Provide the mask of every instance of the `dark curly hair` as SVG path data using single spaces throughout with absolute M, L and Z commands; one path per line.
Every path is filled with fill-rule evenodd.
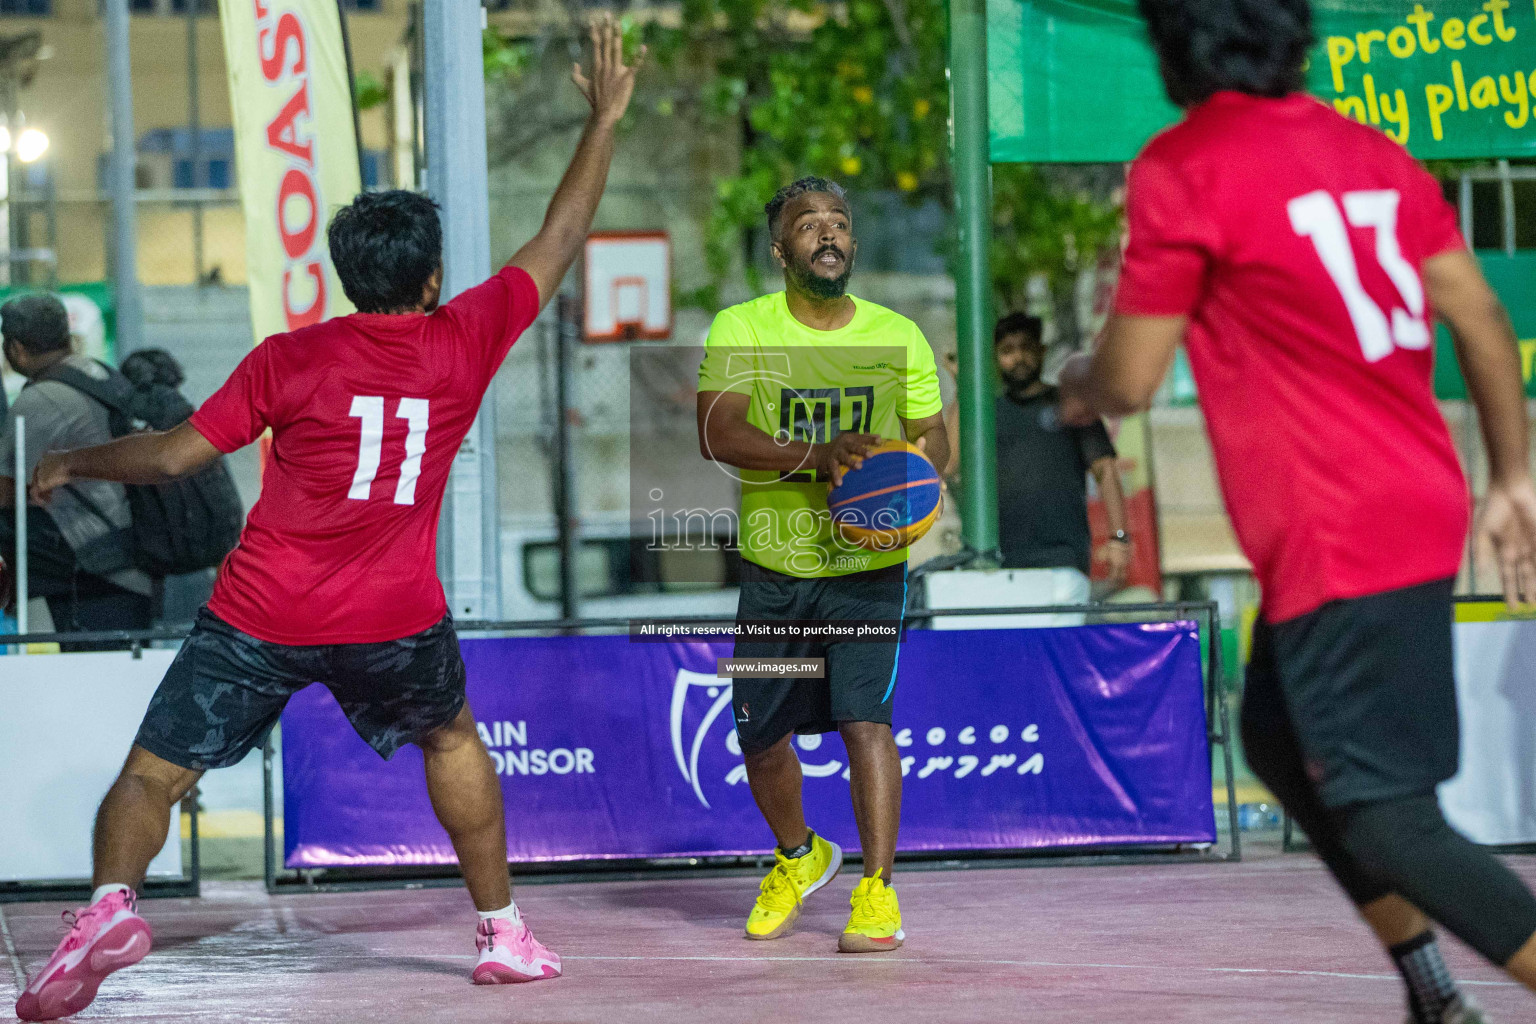
M 1023 334 L 1033 346 L 1043 345 L 1044 325 L 1041 318 L 1020 312 L 1012 312 L 1003 317 L 997 322 L 994 332 L 994 346 L 1000 344 L 1004 338 L 1014 334 Z
M 1137 0 L 1159 60 L 1161 73 L 1169 99 L 1182 108 L 1195 106 L 1219 91 L 1232 90 L 1256 96 L 1281 97 L 1304 88 L 1303 64 L 1314 41 L 1310 0 Z
M 46 293 L 33 293 L 11 299 L 0 306 L 0 337 L 35 355 L 69 350 L 71 344 L 70 326 L 67 311 L 58 296 Z
M 419 306 L 427 283 L 442 266 L 442 233 L 437 204 L 424 195 L 405 190 L 391 190 L 361 194 L 334 216 L 327 233 L 332 260 L 346 296 L 361 313 L 387 313 L 406 311 Z
M 816 176 L 807 176 L 779 189 L 764 207 L 768 223 L 770 237 L 777 238 L 781 214 L 784 208 L 791 200 L 810 193 L 825 193 L 847 203 L 847 194 L 843 187 L 833 180 Z

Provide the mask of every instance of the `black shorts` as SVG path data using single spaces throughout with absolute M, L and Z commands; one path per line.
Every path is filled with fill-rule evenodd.
M 733 708 L 739 743 L 744 754 L 766 751 L 789 733 L 811 734 L 835 731 L 841 722 L 870 722 L 890 725 L 899 648 L 898 642 L 843 642 L 738 640 L 734 648 L 735 658 L 826 658 L 826 675 L 824 679 L 736 678 L 733 682 Z M 902 620 L 905 611 L 907 563 L 834 577 L 803 578 L 782 574 L 743 559 L 737 621 L 800 620 Z
M 233 765 L 262 743 L 293 695 L 316 681 L 330 689 L 355 730 L 381 756 L 388 760 L 397 750 L 452 722 L 465 703 L 465 671 L 451 615 L 427 630 L 402 639 L 378 643 L 290 646 L 259 640 L 236 629 L 204 609 L 152 699 L 135 742 L 161 759 L 198 771 Z
M 1428 793 L 1458 772 L 1459 737 L 1452 641 L 1452 579 L 1329 603 L 1314 611 L 1275 625 L 1256 623 L 1244 699 L 1248 728 L 1266 728 L 1265 717 L 1286 714 L 1300 744 L 1305 770 L 1325 806 L 1334 807 Z M 1263 713 L 1251 718 L 1248 705 Z

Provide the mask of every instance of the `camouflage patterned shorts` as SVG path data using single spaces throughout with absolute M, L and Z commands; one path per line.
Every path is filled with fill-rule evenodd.
M 267 642 L 241 632 L 205 609 L 152 699 L 135 743 L 171 763 L 198 771 L 233 765 L 262 743 L 292 695 L 316 681 L 328 687 L 358 734 L 386 760 L 402 747 L 453 721 L 465 703 L 465 670 L 451 616 L 423 632 L 398 640 L 379 643 L 291 646 Z

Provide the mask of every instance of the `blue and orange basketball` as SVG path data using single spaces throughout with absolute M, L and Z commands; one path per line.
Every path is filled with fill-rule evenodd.
M 828 505 L 837 533 L 846 541 L 872 550 L 889 551 L 909 546 L 925 534 L 939 517 L 941 496 L 941 477 L 920 449 L 903 440 L 887 440 L 871 449 L 859 468 L 847 470 L 840 485 L 829 490 Z

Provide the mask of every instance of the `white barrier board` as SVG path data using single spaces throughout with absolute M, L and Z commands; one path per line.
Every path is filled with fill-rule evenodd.
M 933 610 L 1069 605 L 1086 605 L 1091 597 L 1089 579 L 1075 568 L 1046 569 L 955 570 L 934 573 L 926 578 L 927 608 Z M 1085 617 L 1081 612 L 1060 614 L 956 616 L 943 616 L 932 619 L 929 628 L 938 630 L 1036 628 L 1084 625 Z
M 1536 621 L 1467 621 L 1476 618 L 1503 618 L 1497 610 L 1481 603 L 1458 605 L 1458 621 L 1455 626 L 1455 655 L 1461 738 L 1459 775 L 1440 787 L 1441 803 L 1451 824 L 1475 842 L 1491 845 L 1536 844 Z
M 120 770 L 151 697 L 176 652 L 147 649 L 137 660 L 128 652 L 0 656 L 0 881 L 89 880 L 93 821 L 98 804 Z M 150 865 L 150 877 L 182 877 L 179 815 L 173 815 L 166 845 Z

